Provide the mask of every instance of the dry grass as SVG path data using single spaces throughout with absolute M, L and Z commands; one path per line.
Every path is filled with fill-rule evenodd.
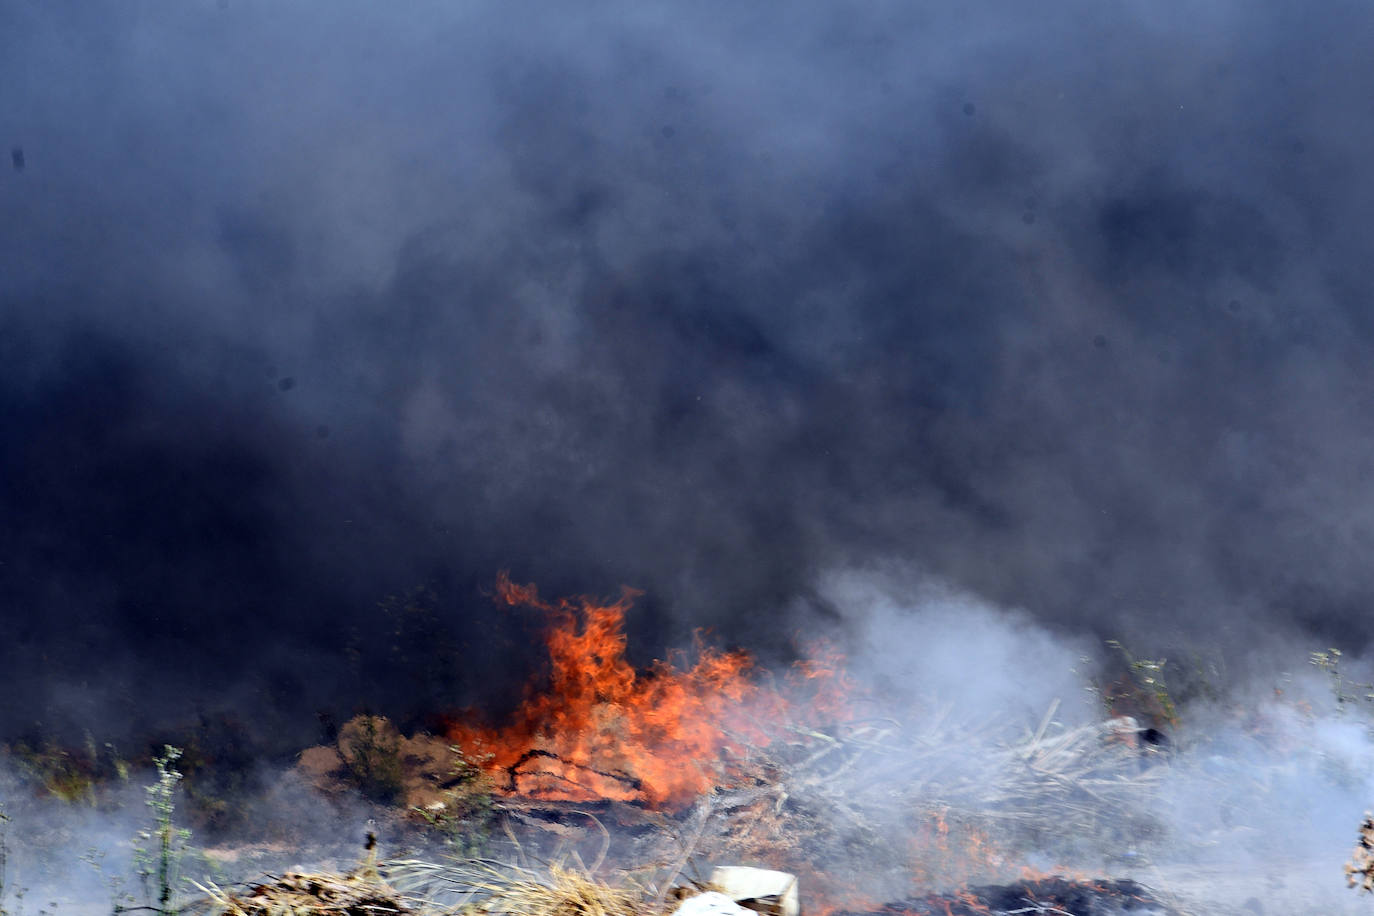
M 637 912 L 641 904 L 641 896 L 636 892 L 611 887 L 576 871 L 552 866 L 547 881 L 533 880 L 517 880 L 495 888 L 478 907 L 479 912 L 504 916 L 623 916 Z
M 539 868 L 480 860 L 461 860 L 446 864 L 410 860 L 390 864 L 385 868 L 389 878 L 412 898 L 422 901 L 426 912 L 470 916 L 631 916 L 652 910 L 645 892 L 633 886 L 615 887 L 595 878 L 584 868 L 555 864 Z
M 410 860 L 374 866 L 369 862 L 348 875 L 290 872 L 237 893 L 214 885 L 197 885 L 205 896 L 192 910 L 201 916 L 404 916 L 420 913 L 430 916 L 636 916 L 650 910 L 644 893 L 633 887 L 612 887 L 579 868 L 554 865 L 539 869 L 487 861 L 459 860 L 447 864 Z

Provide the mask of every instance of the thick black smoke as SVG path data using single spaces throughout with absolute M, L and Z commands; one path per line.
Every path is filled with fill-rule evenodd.
M 785 657 L 797 629 L 822 627 L 839 613 L 816 584 L 830 570 L 903 563 L 1070 631 L 1161 644 L 1242 647 L 1264 632 L 1362 648 L 1374 598 L 1374 323 L 1367 270 L 1374 261 L 1370 34 L 1374 13 L 1362 4 L 1120 4 L 700 3 L 76 3 L 21 0 L 0 5 L 0 146 L 14 152 L 0 179 L 0 599 L 5 614 L 3 731 L 146 728 L 224 710 L 312 739 L 316 715 L 372 706 L 395 714 L 512 702 L 529 670 L 532 621 L 496 609 L 484 594 L 502 568 L 553 593 L 646 589 L 633 644 L 650 653 L 711 625 L 721 640 Z

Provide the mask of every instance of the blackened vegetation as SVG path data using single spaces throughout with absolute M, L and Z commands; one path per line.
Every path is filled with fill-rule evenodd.
M 641 780 L 620 770 L 605 770 L 576 762 L 556 753 L 544 749 L 532 748 L 524 753 L 506 769 L 508 780 L 503 787 L 507 792 L 516 793 L 520 790 L 519 781 L 522 776 L 532 775 L 557 779 L 566 779 L 558 774 L 545 770 L 521 770 L 527 763 L 542 758 L 552 759 L 565 767 L 573 767 L 608 779 L 615 780 L 634 792 L 641 792 L 644 786 Z M 532 798 L 539 794 L 537 789 L 529 794 Z
M 1129 880 L 1076 881 L 1058 875 L 1003 885 L 980 886 L 950 894 L 940 894 L 888 904 L 877 910 L 864 914 L 843 914 L 843 916 L 988 916 L 1008 916 L 1012 914 L 1067 913 L 1075 916 L 1117 916 L 1128 913 L 1144 916 L 1175 916 L 1180 912 L 1158 900 L 1139 884 Z
M 178 816 L 200 837 L 220 838 L 231 831 L 244 829 L 248 817 L 245 801 L 263 789 L 259 780 L 264 754 L 261 746 L 246 724 L 229 715 L 201 715 L 195 724 L 158 730 L 141 747 L 98 741 L 91 735 L 81 744 L 63 743 L 33 727 L 0 747 L 0 769 L 15 773 L 26 791 L 37 797 L 51 797 L 75 805 L 106 809 L 118 803 L 119 787 L 128 782 L 132 774 L 147 769 L 167 745 L 183 749 L 176 768 L 182 775 Z

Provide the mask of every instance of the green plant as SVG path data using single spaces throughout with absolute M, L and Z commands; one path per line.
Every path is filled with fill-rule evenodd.
M 338 741 L 339 753 L 355 786 L 368 799 L 385 804 L 392 804 L 402 795 L 404 774 L 400 756 L 399 735 L 386 719 L 378 716 L 364 715 L 351 720 L 341 731 Z
M 17 763 L 19 770 L 42 787 L 43 792 L 69 804 L 96 806 L 101 799 L 100 791 L 106 784 L 129 779 L 129 766 L 111 743 L 98 746 L 93 736 L 88 732 L 82 747 L 64 746 L 49 738 L 30 737 L 5 746 L 6 754 Z
M 51 741 L 47 741 L 40 745 L 20 741 L 13 746 L 12 754 L 29 776 L 39 782 L 46 793 L 67 803 L 95 805 L 95 778 L 91 762 L 79 752 L 64 748 Z
M 182 863 L 187 851 L 191 834 L 189 830 L 175 828 L 173 821 L 176 788 L 183 775 L 174 767 L 182 751 L 167 744 L 162 754 L 154 759 L 158 777 L 146 790 L 148 796 L 146 803 L 152 815 L 152 825 L 138 833 L 134 847 L 134 864 L 149 907 L 162 916 L 174 916 L 178 911 L 173 905 L 173 887 L 179 882 Z M 116 912 L 126 908 L 117 906 Z
M 1178 726 L 1178 709 L 1165 679 L 1167 659 L 1137 659 L 1118 640 L 1108 640 L 1105 645 L 1118 651 L 1126 662 L 1136 689 L 1150 699 L 1151 712 L 1170 726 Z M 1102 692 L 1104 701 L 1110 707 L 1121 698 L 1123 694 Z

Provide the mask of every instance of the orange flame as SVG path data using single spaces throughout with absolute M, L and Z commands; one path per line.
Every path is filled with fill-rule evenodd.
M 978 825 L 949 819 L 947 810 L 934 810 L 928 821 L 917 825 L 908 841 L 912 876 L 917 886 L 932 888 L 964 885 L 976 880 L 988 880 L 1003 874 L 1013 865 L 1009 852 L 999 846 L 994 836 Z
M 480 760 L 502 787 L 511 794 L 575 801 L 606 799 L 639 802 L 656 807 L 686 806 L 699 794 L 742 777 L 752 749 L 769 743 L 768 726 L 789 715 L 790 705 L 777 690 L 760 686 L 751 676 L 754 660 L 744 652 L 711 649 L 698 636 L 694 663 L 658 661 L 646 672 L 638 671 L 625 660 L 624 616 L 640 592 L 624 587 L 618 601 L 602 603 L 587 599 L 544 601 L 533 584 L 516 585 L 503 573 L 497 582 L 497 599 L 509 606 L 529 606 L 546 612 L 551 622 L 545 636 L 551 666 L 547 692 L 529 694 L 512 723 L 500 729 L 485 729 L 458 722 L 447 733 L 470 759 Z M 832 652 L 828 658 L 810 660 L 798 669 L 796 682 L 807 681 L 808 705 L 828 716 L 842 712 L 849 683 L 841 668 L 842 658 Z

